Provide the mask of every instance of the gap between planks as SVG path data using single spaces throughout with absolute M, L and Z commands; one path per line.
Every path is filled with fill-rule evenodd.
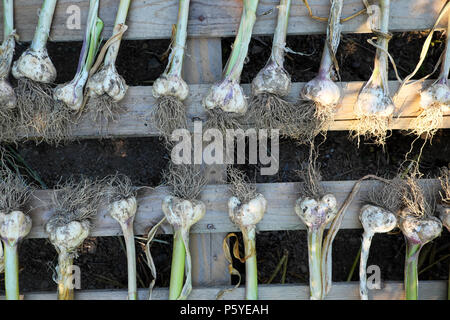
M 299 183 L 266 183 L 257 185 L 257 191 L 261 193 L 266 197 L 268 205 L 263 220 L 256 226 L 259 231 L 294 230 L 306 230 L 305 226 L 294 212 L 295 202 L 298 198 Z M 191 233 L 212 233 L 235 232 L 240 230 L 230 221 L 228 214 L 227 203 L 230 196 L 227 185 L 206 185 L 199 198 L 205 202 L 206 208 L 206 216 L 191 228 Z M 140 190 L 138 197 L 138 209 L 134 223 L 135 235 L 147 234 L 150 228 L 162 219 L 161 200 L 168 194 L 168 190 L 163 186 L 152 191 Z M 30 213 L 33 225 L 27 238 L 46 238 L 47 236 L 44 230 L 44 225 L 54 211 L 48 206 L 52 191 L 42 190 L 36 191 L 30 204 L 33 209 Z M 359 219 L 359 211 L 362 201 L 378 182 L 373 180 L 365 180 L 361 184 L 360 190 L 346 211 L 341 227 L 343 229 L 362 229 Z M 116 236 L 122 234 L 119 224 L 115 221 L 105 209 L 100 209 L 94 222 L 94 226 L 91 232 L 91 236 Z M 339 206 L 343 203 L 354 185 L 355 181 L 324 181 L 323 185 L 326 191 L 335 194 Z M 436 188 L 439 183 L 437 179 L 423 180 L 419 183 L 427 188 Z M 172 233 L 172 227 L 167 223 L 162 225 L 161 232 L 168 234 Z
M 127 94 L 122 103 L 126 111 L 119 115 L 117 121 L 110 123 L 107 128 L 101 128 L 92 121 L 92 116 L 88 113 L 83 116 L 73 130 L 73 136 L 81 138 L 118 137 L 135 137 L 158 136 L 159 134 L 152 121 L 152 114 L 155 103 L 151 86 L 130 87 Z M 396 100 L 397 109 L 393 120 L 390 126 L 391 129 L 406 129 L 411 128 L 410 121 L 419 114 L 420 107 L 419 103 L 420 96 L 418 91 L 422 88 L 422 84 L 413 84 L 405 87 Z M 329 130 L 350 130 L 356 120 L 353 110 L 359 91 L 365 82 L 344 82 L 340 83 L 343 90 L 343 98 L 337 109 L 334 120 L 330 126 Z M 190 94 L 185 103 L 190 124 L 192 130 L 194 120 L 206 120 L 206 114 L 201 102 L 211 85 L 202 84 L 200 85 L 190 85 Z M 293 83 L 289 98 L 290 102 L 296 100 L 305 83 Z M 446 113 L 441 128 L 450 128 L 450 113 Z M 397 81 L 389 81 L 390 92 L 395 92 L 399 85 Z M 242 85 L 247 96 L 250 96 L 250 84 Z M 433 80 L 424 81 L 423 86 L 429 85 Z
M 203 1 L 199 0 L 191 0 L 188 25 L 188 37 L 226 37 L 235 35 L 237 30 L 242 10 L 242 1 L 230 0 Z M 172 25 L 176 23 L 178 6 L 178 0 L 161 1 L 157 0 L 133 0 L 129 12 L 127 22 L 129 28 L 123 37 L 127 39 L 167 39 L 171 37 Z M 399 32 L 430 29 L 434 23 L 446 0 L 397 0 L 391 2 L 389 28 L 390 32 Z M 89 2 L 85 0 L 58 0 L 50 35 L 50 41 L 82 41 L 84 34 L 84 26 L 87 18 Z M 37 24 L 38 12 L 43 0 L 15 0 L 15 25 L 21 41 L 31 41 Z M 299 35 L 322 34 L 326 32 L 326 23 L 311 19 L 302 0 L 293 0 L 288 28 L 288 35 Z M 278 0 L 260 1 L 257 11 L 258 16 L 253 32 L 253 36 L 272 35 L 275 29 L 276 15 L 276 10 L 266 15 L 261 15 L 276 7 Z M 117 10 L 118 0 L 101 0 L 99 15 L 106 25 L 102 35 L 106 38 L 111 35 Z M 342 29 L 343 33 L 367 33 L 371 31 L 368 25 L 368 16 L 364 14 L 343 24 Z M 313 12 L 316 16 L 327 17 L 329 13 L 330 0 L 315 0 L 309 2 Z M 347 17 L 361 10 L 364 6 L 361 0 L 346 0 L 343 9 L 342 17 Z M 447 26 L 445 17 L 439 27 Z M 3 30 L 1 25 L 0 32 L 3 35 Z
M 258 287 L 259 300 L 309 300 L 309 286 L 304 284 L 283 284 L 285 285 L 274 284 L 268 285 L 260 284 Z M 381 282 L 381 289 L 377 290 L 369 290 L 369 300 L 404 300 L 405 298 L 403 283 L 397 281 Z M 419 281 L 419 300 L 446 300 L 448 282 L 444 280 L 436 280 L 432 281 Z M 75 300 L 126 300 L 127 296 L 127 290 L 75 290 Z M 327 300 L 360 300 L 358 282 L 338 282 L 333 284 Z M 231 286 L 215 286 L 213 287 L 194 287 L 188 299 L 189 300 L 214 300 L 218 292 L 226 288 L 231 288 Z M 23 294 L 25 300 L 56 300 L 56 288 L 54 292 L 32 292 Z M 225 293 L 221 300 L 245 300 L 245 288 L 242 286 L 230 292 Z M 152 295 L 152 300 L 168 300 L 168 288 L 154 288 Z M 148 289 L 138 289 L 138 300 L 148 300 Z M 5 300 L 4 295 L 0 299 Z

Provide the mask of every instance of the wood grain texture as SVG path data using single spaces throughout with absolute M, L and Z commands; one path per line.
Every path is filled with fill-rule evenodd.
M 188 36 L 193 37 L 219 37 L 234 36 L 237 30 L 242 8 L 242 1 L 236 0 L 191 0 L 188 28 Z M 178 0 L 133 0 L 129 12 L 127 22 L 129 28 L 125 35 L 125 39 L 151 39 L 170 38 L 172 24 L 176 24 Z M 432 26 L 445 0 L 397 0 L 391 2 L 390 31 L 424 30 Z M 87 18 L 88 6 L 88 0 L 59 0 L 57 6 L 50 35 L 51 41 L 81 41 L 84 34 L 83 27 Z M 22 41 L 30 41 L 34 33 L 38 18 L 38 12 L 43 0 L 15 0 L 15 25 Z M 288 29 L 288 34 L 292 35 L 326 33 L 326 23 L 310 19 L 305 6 L 301 0 L 293 0 Z M 272 35 L 275 27 L 276 13 L 261 15 L 272 9 L 278 4 L 278 0 L 260 0 L 257 12 L 258 16 L 254 29 L 253 35 Z M 105 24 L 103 35 L 106 39 L 111 35 L 119 0 L 101 0 L 99 15 Z M 353 32 L 364 33 L 371 32 L 367 24 L 367 15 L 364 14 L 343 24 L 343 33 Z M 330 5 L 329 0 L 315 0 L 309 2 L 315 16 L 327 17 Z M 72 13 L 70 6 L 77 6 L 81 13 L 81 29 L 69 29 L 66 24 Z M 361 0 L 346 0 L 343 9 L 343 17 L 349 16 L 364 8 Z M 441 26 L 445 26 L 447 21 L 442 21 Z
M 129 87 L 128 92 L 122 103 L 125 111 L 119 115 L 117 121 L 109 124 L 107 128 L 100 129 L 99 125 L 91 121 L 92 117 L 89 113 L 85 114 L 73 130 L 74 137 L 83 138 L 98 138 L 101 133 L 116 137 L 130 137 L 157 136 L 159 133 L 153 124 L 152 116 L 155 100 L 152 95 L 151 87 L 145 86 Z M 420 100 L 419 90 L 432 82 L 427 81 L 422 84 L 413 84 L 405 87 L 401 92 L 396 100 L 397 109 L 393 120 L 390 126 L 391 129 L 406 129 L 411 128 L 411 119 L 417 116 L 420 112 L 419 98 Z M 356 122 L 353 110 L 358 94 L 365 82 L 340 82 L 343 92 L 343 98 L 336 111 L 335 120 L 328 130 L 349 130 Z M 195 120 L 206 120 L 206 115 L 201 102 L 211 85 L 203 84 L 190 85 L 190 93 L 185 102 L 191 129 Z M 296 100 L 304 83 L 294 83 L 288 99 L 292 101 Z M 446 113 L 444 117 L 442 128 L 450 128 L 450 113 Z M 398 82 L 390 80 L 389 85 L 392 93 L 398 89 Z M 244 83 L 243 88 L 247 95 L 250 95 L 250 85 Z
M 298 192 L 299 188 L 299 183 L 266 183 L 257 185 L 257 190 L 267 198 L 268 207 L 263 219 L 257 226 L 259 231 L 291 230 L 304 230 L 305 226 L 294 212 L 294 205 L 299 196 Z M 238 231 L 237 227 L 229 221 L 227 203 L 230 196 L 227 185 L 207 185 L 202 192 L 200 198 L 206 205 L 206 216 L 191 228 L 191 233 L 217 233 Z M 164 196 L 168 194 L 168 190 L 162 187 L 151 191 L 141 190 L 138 195 L 138 209 L 134 223 L 136 235 L 147 234 L 149 229 L 163 218 L 163 213 L 161 209 L 161 202 Z M 52 209 L 49 205 L 49 200 L 53 191 L 42 190 L 35 193 L 31 202 L 32 209 L 30 213 L 33 223 L 29 238 L 42 238 L 47 237 L 44 231 L 44 225 L 52 213 Z M 359 210 L 361 206 L 361 202 L 377 182 L 370 180 L 366 180 L 361 183 L 360 191 L 350 205 L 344 217 L 341 228 L 346 229 L 357 229 L 362 228 L 359 219 Z M 113 236 L 120 235 L 121 231 L 119 226 L 106 210 L 101 209 L 96 218 L 94 227 L 91 234 L 95 236 Z M 322 183 L 326 191 L 335 194 L 339 206 L 343 203 L 356 181 L 326 181 Z M 421 180 L 422 184 L 429 187 L 437 184 L 438 180 Z M 173 233 L 170 225 L 166 224 L 160 229 L 165 233 Z
M 271 285 L 259 285 L 258 290 L 260 300 L 309 300 L 309 286 L 302 284 L 292 284 L 278 285 L 275 284 Z M 447 281 L 419 281 L 419 300 L 447 300 Z M 369 290 L 369 300 L 405 300 L 403 282 L 386 282 L 381 284 L 381 290 Z M 126 290 L 84 290 L 82 291 L 75 291 L 75 300 L 126 300 L 127 294 Z M 334 283 L 327 300 L 359 300 L 359 282 L 351 282 L 343 283 Z M 213 287 L 193 288 L 192 292 L 188 298 L 190 300 L 214 300 L 218 292 L 223 289 L 229 287 L 218 286 Z M 24 300 L 56 300 L 56 292 L 32 292 L 24 294 Z M 241 286 L 233 291 L 224 295 L 222 300 L 245 300 L 245 288 Z M 157 288 L 153 291 L 152 300 L 168 300 L 168 288 Z M 144 300 L 148 299 L 148 289 L 138 289 L 138 300 Z M 3 300 L 3 295 L 0 299 Z

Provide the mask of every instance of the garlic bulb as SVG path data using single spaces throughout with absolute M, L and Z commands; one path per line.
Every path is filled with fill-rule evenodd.
M 23 78 L 27 78 L 37 82 L 46 83 L 52 83 L 55 81 L 57 73 L 56 69 L 53 64 L 48 55 L 46 47 L 36 51 L 29 48 L 20 56 L 18 60 L 13 63 L 12 72 L 13 76 L 17 79 Z
M 101 96 L 105 94 L 109 96 L 113 101 L 117 102 L 123 99 L 127 91 L 128 87 L 125 81 L 121 75 L 119 75 L 114 64 L 111 63 L 103 67 L 90 77 L 86 85 L 86 89 L 89 94 L 89 96 L 94 98 Z
M 26 236 L 30 232 L 32 225 L 32 221 L 30 217 L 21 211 L 13 211 L 8 214 L 1 213 L 0 220 L 0 235 L 4 241 L 12 245 L 17 243 Z
M 237 81 L 230 81 L 226 79 L 224 81 L 214 84 L 210 89 L 207 95 L 203 100 L 203 104 L 206 109 L 212 109 L 219 108 L 226 112 L 232 112 L 238 114 L 245 114 L 248 108 L 247 102 L 242 88 Z
M 49 239 L 53 245 L 57 248 L 59 253 L 70 253 L 76 251 L 78 247 L 82 244 L 89 234 L 90 226 L 89 222 L 86 220 L 80 221 L 72 221 L 66 224 L 56 226 L 51 224 L 47 223 L 45 227 L 46 232 L 49 234 Z
M 169 223 L 175 228 L 179 228 L 188 229 L 204 217 L 206 210 L 205 204 L 199 200 L 189 200 L 183 199 L 173 196 L 166 196 L 163 200 L 162 205 L 162 209 Z
M 309 197 L 300 198 L 296 201 L 295 208 L 295 212 L 308 227 L 309 228 L 314 230 L 325 226 L 332 221 L 338 212 L 337 203 L 335 196 L 331 194 L 325 194 L 322 198 L 317 200 Z
M 280 96 L 286 96 L 289 94 L 291 87 L 291 77 L 283 67 L 279 65 L 274 61 L 270 61 L 264 68 L 260 70 L 252 82 L 252 94 L 255 96 L 264 93 L 269 93 L 274 94 Z
M 238 198 L 234 196 L 230 198 L 228 202 L 228 206 L 229 216 L 232 222 L 242 227 L 248 227 L 256 225 L 263 217 L 266 210 L 267 204 L 266 200 L 262 194 L 257 194 L 254 198 L 247 202 L 242 204 Z

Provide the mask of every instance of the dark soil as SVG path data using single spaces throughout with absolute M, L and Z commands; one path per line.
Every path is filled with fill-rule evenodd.
M 136 139 L 120 139 L 86 140 L 57 147 L 41 144 L 37 146 L 32 143 L 21 144 L 17 149 L 32 170 L 37 173 L 48 188 L 72 174 L 81 174 L 93 177 L 103 177 L 118 171 L 128 175 L 135 185 L 155 186 L 161 183 L 161 171 L 169 161 L 168 153 L 158 138 L 140 138 Z M 396 174 L 414 138 L 396 130 L 388 140 L 385 152 L 375 146 L 363 143 L 358 150 L 355 144 L 348 141 L 348 132 L 329 132 L 325 143 L 320 146 L 319 162 L 324 180 L 342 180 L 357 179 L 368 173 L 391 177 Z M 125 288 L 127 281 L 126 259 L 121 238 L 117 237 L 89 238 L 75 263 L 81 268 L 82 289 Z M 267 282 L 286 249 L 288 252 L 288 263 L 286 271 L 286 282 L 308 282 L 306 235 L 304 231 L 259 232 L 257 239 L 257 245 L 260 282 Z M 149 40 L 145 41 L 123 41 L 118 61 L 118 69 L 129 85 L 151 85 L 163 70 L 166 62 L 162 57 L 168 46 L 169 40 Z M 56 290 L 56 286 L 52 279 L 53 269 L 56 264 L 56 252 L 46 239 L 29 239 L 24 241 L 20 248 L 21 290 L 25 292 L 40 290 Z M 340 76 L 342 81 L 367 80 L 371 73 L 375 49 L 366 41 L 371 35 L 352 35 L 343 35 L 337 58 L 340 63 Z M 324 36 L 288 36 L 287 45 L 293 50 L 311 55 L 297 55 L 289 54 L 286 60 L 286 68 L 294 81 L 306 81 L 314 77 L 319 65 Z M 403 280 L 404 240 L 398 232 L 391 235 L 375 235 L 369 262 L 380 266 L 383 280 Z M 276 176 L 260 176 L 258 165 L 242 167 L 254 182 L 275 182 L 298 181 L 296 173 L 300 162 L 306 160 L 308 150 L 288 140 L 280 140 L 280 170 Z M 361 230 L 341 230 L 336 237 L 333 248 L 333 281 L 346 281 L 360 246 Z M 417 61 L 425 35 L 418 33 L 394 34 L 390 49 L 402 77 L 411 72 Z M 449 254 L 450 234 L 445 230 L 441 237 L 423 249 L 422 269 L 432 266 L 420 275 L 420 279 L 448 279 L 449 258 L 436 263 L 441 258 Z M 439 130 L 431 145 L 425 147 L 421 161 L 421 172 L 433 178 L 438 168 L 450 163 L 450 130 Z M 49 53 L 58 70 L 57 83 L 69 81 L 74 75 L 81 43 L 49 43 Z M 264 64 L 270 53 L 271 37 L 260 37 L 252 40 L 249 50 L 249 59 L 242 76 L 242 83 L 249 83 Z M 168 286 L 170 273 L 171 237 L 164 235 L 156 237 L 162 242 L 154 242 L 152 251 L 158 271 L 157 286 Z M 436 34 L 428 57 L 417 76 L 421 77 L 431 72 L 443 49 L 442 34 Z M 138 287 L 148 287 L 151 278 L 140 243 L 137 239 L 138 271 Z M 224 39 L 222 43 L 224 63 L 229 53 L 233 39 Z M 418 139 L 411 157 L 415 156 L 422 141 Z M 17 48 L 16 56 L 25 49 L 28 44 L 23 44 Z M 272 283 L 280 283 L 281 276 L 277 274 Z M 392 70 L 389 75 L 391 80 L 396 80 Z M 351 280 L 358 280 L 357 270 Z

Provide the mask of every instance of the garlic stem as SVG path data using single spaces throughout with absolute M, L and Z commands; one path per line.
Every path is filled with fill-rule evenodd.
M 237 35 L 233 45 L 231 54 L 224 69 L 225 71 L 224 76 L 231 81 L 239 82 L 245 60 L 247 56 L 249 43 L 251 39 L 253 27 L 256 20 L 256 11 L 259 0 L 243 0 L 243 10 Z
M 286 39 L 288 23 L 289 16 L 290 14 L 291 0 L 280 0 L 280 4 L 278 6 L 278 10 L 277 23 L 276 28 L 274 34 L 271 55 L 271 60 L 276 62 L 279 66 L 283 67 L 284 64 L 285 54 Z
M 321 226 L 317 228 L 308 228 L 308 247 L 309 269 L 310 291 L 310 296 L 311 300 L 319 300 L 323 299 L 322 288 L 322 274 L 321 265 L 322 243 L 324 230 L 324 226 Z
M 136 254 L 133 227 L 132 221 L 130 224 L 121 224 L 122 229 L 124 237 L 126 247 L 127 259 L 128 286 L 128 300 L 137 300 L 137 293 L 136 270 Z
M 6 300 L 19 300 L 19 280 L 18 276 L 19 272 L 18 267 L 18 261 L 17 242 L 10 243 L 8 240 L 3 240 L 4 246 L 4 262 L 5 282 Z
M 175 76 L 181 78 L 183 61 L 186 43 L 187 33 L 187 25 L 189 12 L 189 8 L 190 0 L 180 0 L 179 3 L 178 17 L 176 27 L 175 39 L 174 39 L 172 44 L 171 53 L 169 57 L 169 62 L 164 73 L 170 76 Z
M 57 0 L 44 0 L 41 8 L 37 27 L 35 32 L 34 37 L 30 46 L 31 50 L 36 51 L 44 49 L 46 46 L 49 35 Z
M 387 72 L 388 68 L 388 55 L 387 57 L 389 39 L 382 35 L 378 35 L 377 44 L 380 48 L 377 48 L 376 53 L 373 73 L 371 78 L 372 82 L 375 86 L 381 86 L 384 90 L 387 95 L 387 90 L 388 76 Z M 380 0 L 380 25 L 379 31 L 383 34 L 387 35 L 389 31 L 389 18 L 390 0 Z M 381 50 L 381 48 L 385 50 Z
M 74 300 L 73 279 L 72 277 L 73 273 L 73 255 L 66 252 L 60 252 L 58 256 L 58 300 Z
M 256 257 L 256 227 L 253 225 L 243 227 L 242 233 L 244 242 L 246 261 L 245 259 L 246 277 L 246 300 L 257 300 L 258 298 L 257 258 Z
M 3 0 L 3 14 L 4 32 L 3 41 L 4 41 L 13 33 L 14 29 L 14 4 L 13 0 Z
M 169 300 L 177 300 L 180 296 L 182 291 L 184 280 L 183 282 L 184 276 L 186 249 L 183 240 L 182 233 L 182 229 L 178 228 L 174 233 L 171 272 L 169 290 Z
M 439 83 L 446 84 L 448 83 L 448 78 L 450 67 L 450 12 L 449 10 L 448 19 L 448 24 L 447 28 L 445 52 L 444 51 L 443 61 L 442 61 L 440 74 L 438 80 Z
M 371 243 L 374 233 L 369 231 L 364 231 L 363 236 L 361 251 L 360 260 L 360 269 L 359 273 L 360 281 L 360 294 L 361 300 L 368 300 L 367 276 L 367 263 L 370 249 Z
M 406 300 L 418 300 L 418 262 L 420 251 L 424 244 L 418 244 L 412 243 L 406 239 L 406 248 L 405 271 L 405 280 Z
M 114 36 L 120 32 L 120 28 L 116 28 L 116 26 L 125 24 L 131 0 L 120 0 L 115 22 L 112 36 Z M 106 65 L 111 64 L 115 64 L 118 54 L 121 41 L 121 37 L 109 47 L 107 52 L 105 56 L 104 63 Z

